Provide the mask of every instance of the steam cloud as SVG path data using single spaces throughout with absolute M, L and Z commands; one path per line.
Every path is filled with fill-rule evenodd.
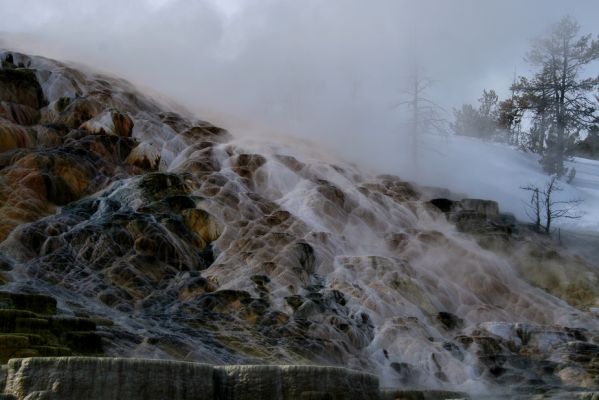
M 503 1 L 456 0 L 452 1 L 362 0 L 317 1 L 269 0 L 254 1 L 230 0 L 139 0 L 123 2 L 118 0 L 52 1 L 23 0 L 17 3 L 6 1 L 0 3 L 3 26 L 0 38 L 5 46 L 56 58 L 76 61 L 120 76 L 164 94 L 189 108 L 200 116 L 232 129 L 234 133 L 271 130 L 318 141 L 346 157 L 382 171 L 391 171 L 401 175 L 402 136 L 407 130 L 401 109 L 394 108 L 404 97 L 411 66 L 418 64 L 435 82 L 428 95 L 448 110 L 464 102 L 475 102 L 483 88 L 494 88 L 505 96 L 514 71 L 526 73 L 527 67 L 522 60 L 532 38 L 542 33 L 547 25 L 568 12 L 579 20 L 584 28 L 591 27 L 599 7 L 595 1 L 578 0 L 576 6 L 559 0 Z

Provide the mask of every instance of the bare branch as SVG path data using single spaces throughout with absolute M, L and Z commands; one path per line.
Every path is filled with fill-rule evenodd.
M 531 184 L 519 187 L 520 189 L 532 192 L 530 201 L 525 208 L 525 212 L 530 219 L 534 221 L 536 230 L 543 229 L 546 233 L 550 233 L 551 223 L 560 218 L 575 219 L 581 218 L 583 216 L 575 212 L 577 207 L 582 201 L 582 199 L 556 200 L 551 196 L 564 190 L 559 184 L 555 175 L 541 188 L 537 185 Z

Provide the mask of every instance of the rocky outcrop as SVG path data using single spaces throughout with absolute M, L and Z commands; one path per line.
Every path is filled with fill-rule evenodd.
M 496 220 L 500 218 L 498 203 L 494 201 L 489 200 L 465 198 L 461 200 L 452 200 L 444 198 L 434 198 L 428 202 L 443 212 L 447 214 L 452 218 L 459 218 L 460 215 L 467 213 L 475 214 L 487 220 Z
M 474 235 L 482 245 L 487 247 L 496 240 L 508 239 L 514 234 L 517 228 L 515 219 L 512 215 L 500 213 L 498 203 L 491 200 L 464 198 L 460 200 L 452 200 L 445 198 L 436 198 L 429 201 L 430 204 L 447 215 L 448 220 L 455 224 L 458 229 L 462 232 Z
M 6 363 L 9 359 L 18 357 L 53 356 L 65 356 L 73 354 L 91 354 L 98 355 L 103 352 L 101 338 L 96 332 L 96 323 L 89 319 L 56 315 L 56 300 L 50 296 L 30 294 L 21 294 L 5 292 L 0 292 L 0 363 Z
M 582 329 L 573 329 L 556 326 L 546 326 L 501 322 L 482 323 L 474 328 L 460 332 L 450 341 L 444 343 L 445 348 L 452 350 L 457 358 L 472 357 L 473 373 L 483 378 L 497 389 L 509 390 L 513 396 L 543 393 L 559 388 L 556 394 L 570 389 L 573 393 L 597 388 L 599 382 L 597 377 L 599 354 L 599 348 L 596 337 L 589 337 L 589 332 Z
M 214 366 L 205 364 L 152 360 L 104 358 L 66 358 L 32 358 L 11 360 L 8 365 L 5 392 L 20 400 L 59 400 L 78 400 L 84 398 L 90 400 L 213 400 L 307 400 L 311 399 L 352 400 L 379 400 L 378 379 L 373 375 L 355 372 L 341 368 L 301 366 Z
M 32 58 L 19 53 L 0 51 L 1 66 L 0 71 L 0 240 L 4 239 L 19 224 L 33 221 L 55 212 L 57 208 L 103 189 L 113 181 L 156 169 L 167 160 L 171 160 L 186 144 L 186 137 L 213 143 L 227 137 L 226 132 L 205 122 L 186 120 L 176 113 L 162 113 L 156 104 L 142 96 L 126 82 L 100 75 L 73 70 L 62 64 L 38 57 Z M 165 144 L 170 141 L 173 146 L 166 150 Z
M 35 76 L 35 71 L 26 68 L 12 69 L 0 69 L 0 100 L 14 103 L 38 109 L 44 105 L 44 96 L 40 85 Z

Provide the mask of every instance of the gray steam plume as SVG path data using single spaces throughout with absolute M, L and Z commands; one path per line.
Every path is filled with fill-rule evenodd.
M 597 1 L 528 0 L 481 1 L 477 0 L 425 1 L 385 0 L 370 1 L 354 0 L 206 0 L 202 1 L 170 0 L 58 0 L 0 1 L 0 14 L 3 22 L 0 37 L 4 45 L 47 56 L 75 61 L 116 74 L 166 95 L 208 119 L 240 133 L 250 126 L 255 130 L 271 130 L 318 141 L 349 158 L 379 169 L 401 174 L 402 138 L 406 133 L 401 111 L 393 107 L 402 100 L 410 70 L 416 63 L 435 81 L 428 95 L 448 110 L 464 102 L 475 102 L 483 88 L 493 88 L 505 96 L 515 70 L 525 74 L 528 68 L 521 60 L 532 38 L 542 33 L 548 24 L 568 12 L 578 19 L 585 30 L 593 26 L 599 7 Z

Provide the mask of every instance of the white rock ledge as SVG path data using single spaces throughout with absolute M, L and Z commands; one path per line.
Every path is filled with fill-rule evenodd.
M 277 399 L 294 400 L 378 400 L 380 396 L 378 378 L 373 375 L 335 367 L 295 366 L 264 366 L 260 365 L 222 366 L 184 362 L 156 360 L 112 358 L 69 357 L 11 359 L 8 364 L 5 393 L 19 400 L 224 400 L 273 400 Z

